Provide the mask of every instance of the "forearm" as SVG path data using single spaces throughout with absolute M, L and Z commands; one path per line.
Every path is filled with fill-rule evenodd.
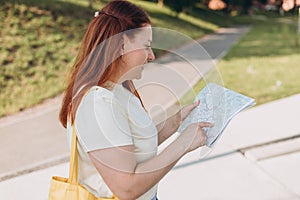
M 189 105 L 185 106 L 181 109 L 174 115 L 169 118 L 165 121 L 164 121 L 157 125 L 158 135 L 158 144 L 160 144 L 162 143 L 174 133 L 176 132 L 176 131 L 179 127 L 183 119 L 184 119 L 189 115 L 192 110 L 200 104 L 200 100 L 197 101 Z
M 114 194 L 123 200 L 132 200 L 137 198 L 146 192 L 156 184 L 167 174 L 183 155 L 205 144 L 206 136 L 202 128 L 212 126 L 212 124 L 207 122 L 202 122 L 198 123 L 194 123 L 190 125 L 169 145 L 158 155 L 142 163 L 137 163 L 134 154 L 134 145 L 128 145 L 111 148 L 102 149 L 89 152 L 92 161 L 106 183 Z
M 181 117 L 179 113 L 179 112 L 169 118 L 167 120 L 160 123 L 156 126 L 158 131 L 158 145 L 160 145 L 162 143 L 172 135 L 176 132 L 179 127 L 181 123 Z
M 150 189 L 162 179 L 172 168 L 185 153 L 187 149 L 186 145 L 180 143 L 180 140 L 176 140 L 168 146 L 165 150 L 158 155 L 147 161 L 137 165 L 135 171 L 131 174 L 130 181 L 127 182 L 129 188 L 133 188 L 130 190 L 128 190 L 131 198 L 134 199 L 140 196 Z

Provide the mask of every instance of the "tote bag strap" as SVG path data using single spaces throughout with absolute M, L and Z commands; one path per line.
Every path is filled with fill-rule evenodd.
M 77 142 L 77 138 L 75 129 L 75 125 L 73 123 L 72 125 L 72 140 L 70 156 L 70 162 L 69 173 L 69 177 L 68 182 L 72 183 L 73 184 L 78 184 L 78 159 Z
M 71 147 L 70 160 L 69 173 L 69 177 L 68 182 L 72 184 L 76 185 L 80 184 L 78 182 L 78 158 L 77 141 L 77 137 L 76 133 L 75 126 L 76 125 L 72 124 L 72 142 Z M 110 199 L 120 200 L 113 194 L 112 198 L 107 198 Z

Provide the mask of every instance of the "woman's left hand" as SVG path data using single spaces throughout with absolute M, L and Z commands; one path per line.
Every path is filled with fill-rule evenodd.
M 156 126 L 159 133 L 158 136 L 158 144 L 160 144 L 163 142 L 173 134 L 176 133 L 177 130 L 182 122 L 190 113 L 190 112 L 200 104 L 200 100 L 197 101 L 189 105 L 185 106 L 177 112 L 177 113 L 166 120 L 160 123 Z
M 180 116 L 180 124 L 190 113 L 190 112 L 200 104 L 200 100 L 197 100 L 197 101 L 193 103 L 182 108 L 178 113 Z

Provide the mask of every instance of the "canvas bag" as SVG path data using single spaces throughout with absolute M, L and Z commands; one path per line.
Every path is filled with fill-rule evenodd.
M 78 159 L 77 142 L 77 138 L 74 125 L 73 123 L 72 128 L 72 142 L 70 155 L 69 178 L 66 178 L 55 176 L 52 177 L 51 182 L 49 193 L 48 200 L 110 200 L 108 199 L 120 200 L 114 196 L 114 194 L 112 198 L 98 198 L 96 197 L 85 188 L 78 181 Z

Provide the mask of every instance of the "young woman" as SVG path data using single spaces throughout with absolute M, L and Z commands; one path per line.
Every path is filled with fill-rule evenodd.
M 143 65 L 156 59 L 151 48 L 152 35 L 150 19 L 142 9 L 127 1 L 111 1 L 100 11 L 95 14 L 86 32 L 65 92 L 60 113 L 60 121 L 67 130 L 70 142 L 72 134 L 72 124 L 74 124 L 78 139 L 79 165 L 79 182 L 97 197 L 112 197 L 113 194 L 122 200 L 156 200 L 158 182 L 169 172 L 179 159 L 189 152 L 205 144 L 205 134 L 202 128 L 213 125 L 206 122 L 192 124 L 182 132 L 178 138 L 157 156 L 157 147 L 177 130 L 181 122 L 200 102 L 184 107 L 180 112 L 161 123 L 155 126 L 144 107 L 140 97 L 134 86 L 132 80 L 141 78 Z

